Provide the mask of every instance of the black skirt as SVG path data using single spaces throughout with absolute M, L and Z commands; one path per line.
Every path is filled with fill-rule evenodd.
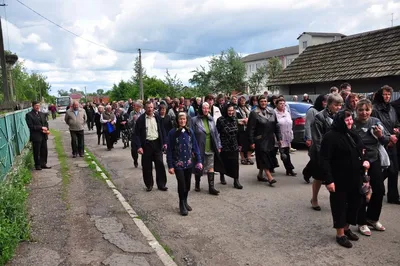
M 248 133 L 247 135 L 246 131 L 239 131 L 238 134 L 238 145 L 242 147 L 240 151 L 246 153 L 250 151 L 250 146 L 248 138 Z
M 263 151 L 255 149 L 256 162 L 257 168 L 261 170 L 268 169 L 274 169 L 276 166 L 276 157 L 274 162 L 274 158 L 271 155 L 271 151 Z
M 225 173 L 227 175 L 230 177 L 234 178 L 238 178 L 239 176 L 239 154 L 237 151 L 231 152 L 226 151 L 222 151 L 220 154 L 221 159 L 224 165 Z

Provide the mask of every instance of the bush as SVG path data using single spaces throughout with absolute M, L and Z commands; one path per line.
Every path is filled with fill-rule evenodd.
M 33 166 L 33 161 L 32 152 L 27 152 L 22 158 L 19 164 L 14 171 L 7 176 L 7 179 L 0 183 L 0 265 L 4 265 L 13 255 L 15 249 L 20 241 L 27 240 L 29 237 L 30 226 L 27 217 L 26 201 L 28 197 L 26 186 L 31 180 L 31 170 Z

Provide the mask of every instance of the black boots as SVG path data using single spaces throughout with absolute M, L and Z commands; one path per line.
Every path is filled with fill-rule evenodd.
M 183 195 L 180 194 L 179 198 L 179 205 L 180 213 L 182 216 L 186 216 L 188 215 L 188 211 L 192 211 L 192 209 L 188 204 L 187 202 L 188 192 L 183 192 Z
M 295 176 L 298 174 L 292 170 L 294 169 L 289 169 L 291 170 L 286 170 L 286 175 L 289 176 Z
M 195 191 L 198 192 L 200 191 L 200 182 L 201 176 L 199 175 L 195 175 Z
M 222 185 L 226 185 L 227 184 L 225 178 L 224 174 L 220 173 L 220 181 Z
M 192 211 L 192 209 L 190 205 L 189 207 L 187 200 L 188 196 L 188 192 L 185 192 L 184 197 L 184 202 L 185 206 L 188 211 Z
M 207 173 L 207 174 L 209 186 L 209 194 L 214 195 L 218 195 L 220 192 L 219 191 L 215 189 L 214 184 L 214 172 L 211 172 Z
M 98 145 L 100 145 L 100 140 L 101 136 L 99 134 L 98 136 Z
M 237 178 L 235 178 L 234 181 L 234 188 L 241 189 L 244 187 L 239 183 L 239 179 Z

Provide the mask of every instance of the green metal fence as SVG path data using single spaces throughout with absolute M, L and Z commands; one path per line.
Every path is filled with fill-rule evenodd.
M 26 145 L 29 140 L 29 130 L 26 123 L 25 118 L 26 113 L 32 109 L 27 109 L 5 114 L 0 116 L 0 183 L 3 179 L 12 166 L 16 156 L 21 154 L 22 151 Z

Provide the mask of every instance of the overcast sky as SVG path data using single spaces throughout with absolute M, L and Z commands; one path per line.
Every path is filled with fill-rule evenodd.
M 133 63 L 139 47 L 143 49 L 143 63 L 148 75 L 163 78 L 166 69 L 175 74 L 186 84 L 192 75 L 191 71 L 201 65 L 206 65 L 209 56 L 231 47 L 243 55 L 299 44 L 296 39 L 303 31 L 326 32 L 339 32 L 345 34 L 352 34 L 391 26 L 391 14 L 394 13 L 394 25 L 400 25 L 400 0 L 263 0 L 248 0 L 244 1 L 230 0 L 88 0 L 20 0 L 25 4 L 52 21 L 84 38 L 114 50 L 109 50 L 81 39 L 66 32 L 42 18 L 14 0 L 6 0 L 7 24 L 4 9 L 0 7 L 2 19 L 5 44 L 5 48 L 17 53 L 30 71 L 40 72 L 47 76 L 52 88 L 52 94 L 56 95 L 58 89 L 82 88 L 86 85 L 88 93 L 101 89 L 107 90 L 115 83 L 122 79 L 128 79 L 132 74 Z M 151 52 L 145 49 L 153 50 L 162 52 Z

